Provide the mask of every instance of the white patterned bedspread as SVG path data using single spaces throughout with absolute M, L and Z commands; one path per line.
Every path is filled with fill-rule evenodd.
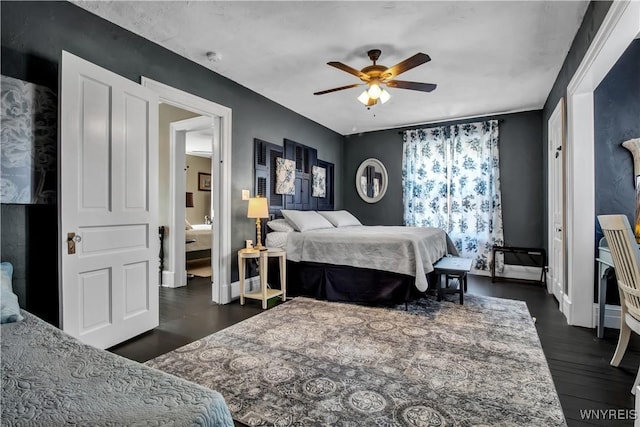
M 416 277 L 415 285 L 418 290 L 425 291 L 428 286 L 426 274 L 433 271 L 433 264 L 448 253 L 456 254 L 455 248 L 444 231 L 436 228 L 393 226 L 354 226 L 289 233 L 287 241 L 287 259 L 296 262 L 311 262 L 340 265 L 394 272 Z
M 116 355 L 84 344 L 23 310 L 24 321 L 1 325 L 2 411 L 2 425 L 64 426 L 69 425 L 102 426 L 233 426 L 233 420 L 223 398 L 219 393 Z

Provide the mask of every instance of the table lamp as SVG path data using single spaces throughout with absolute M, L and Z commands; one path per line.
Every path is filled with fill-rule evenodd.
M 262 246 L 261 239 L 261 218 L 268 218 L 269 215 L 267 199 L 262 197 L 249 198 L 247 217 L 250 218 L 255 218 L 256 220 L 257 244 L 255 245 L 255 249 L 262 250 L 266 250 L 266 247 Z

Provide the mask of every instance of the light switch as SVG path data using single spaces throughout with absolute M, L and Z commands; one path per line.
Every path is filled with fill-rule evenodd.
M 243 189 L 242 192 L 242 200 L 246 201 L 250 199 L 250 191 L 248 190 Z

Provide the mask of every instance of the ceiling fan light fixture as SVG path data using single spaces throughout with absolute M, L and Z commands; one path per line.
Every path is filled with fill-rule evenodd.
M 373 99 L 377 99 L 379 98 L 382 91 L 380 84 L 376 81 L 377 82 L 373 82 L 369 85 L 369 89 L 367 90 L 368 94 L 369 97 Z
M 357 98 L 362 104 L 367 105 L 368 105 L 369 101 L 369 95 L 367 90 L 364 90 Z
M 382 104 L 386 103 L 391 97 L 390 93 L 383 88 L 380 94 L 379 98 Z
M 381 51 L 378 49 L 371 49 L 367 53 L 373 64 L 359 70 L 337 61 L 328 62 L 327 64 L 340 70 L 346 72 L 359 78 L 360 82 L 313 93 L 316 95 L 321 95 L 352 88 L 360 86 L 364 83 L 368 85 L 366 89 L 357 97 L 358 101 L 368 107 L 375 105 L 380 101 L 381 105 L 385 103 L 392 97 L 386 89 L 386 85 L 397 89 L 405 89 L 426 92 L 430 92 L 436 89 L 437 84 L 395 80 L 397 76 L 420 65 L 424 64 L 432 60 L 428 55 L 420 52 L 390 67 L 377 64 Z

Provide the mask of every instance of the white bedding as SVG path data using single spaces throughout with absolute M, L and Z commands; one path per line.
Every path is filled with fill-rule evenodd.
M 191 230 L 185 230 L 185 242 L 194 241 L 190 243 L 186 243 L 185 248 L 185 252 L 190 252 L 204 250 L 210 250 L 212 243 L 212 226 L 209 224 L 193 224 Z
M 265 246 L 269 248 L 275 248 L 286 249 L 287 240 L 288 236 L 291 232 L 284 232 L 274 231 L 267 234 L 265 242 Z
M 381 270 L 414 276 L 416 289 L 424 292 L 428 286 L 426 274 L 433 271 L 433 264 L 448 253 L 456 254 L 455 248 L 444 231 L 436 228 L 393 226 L 356 226 L 288 233 L 286 248 L 287 259 L 296 262 L 315 262 Z

